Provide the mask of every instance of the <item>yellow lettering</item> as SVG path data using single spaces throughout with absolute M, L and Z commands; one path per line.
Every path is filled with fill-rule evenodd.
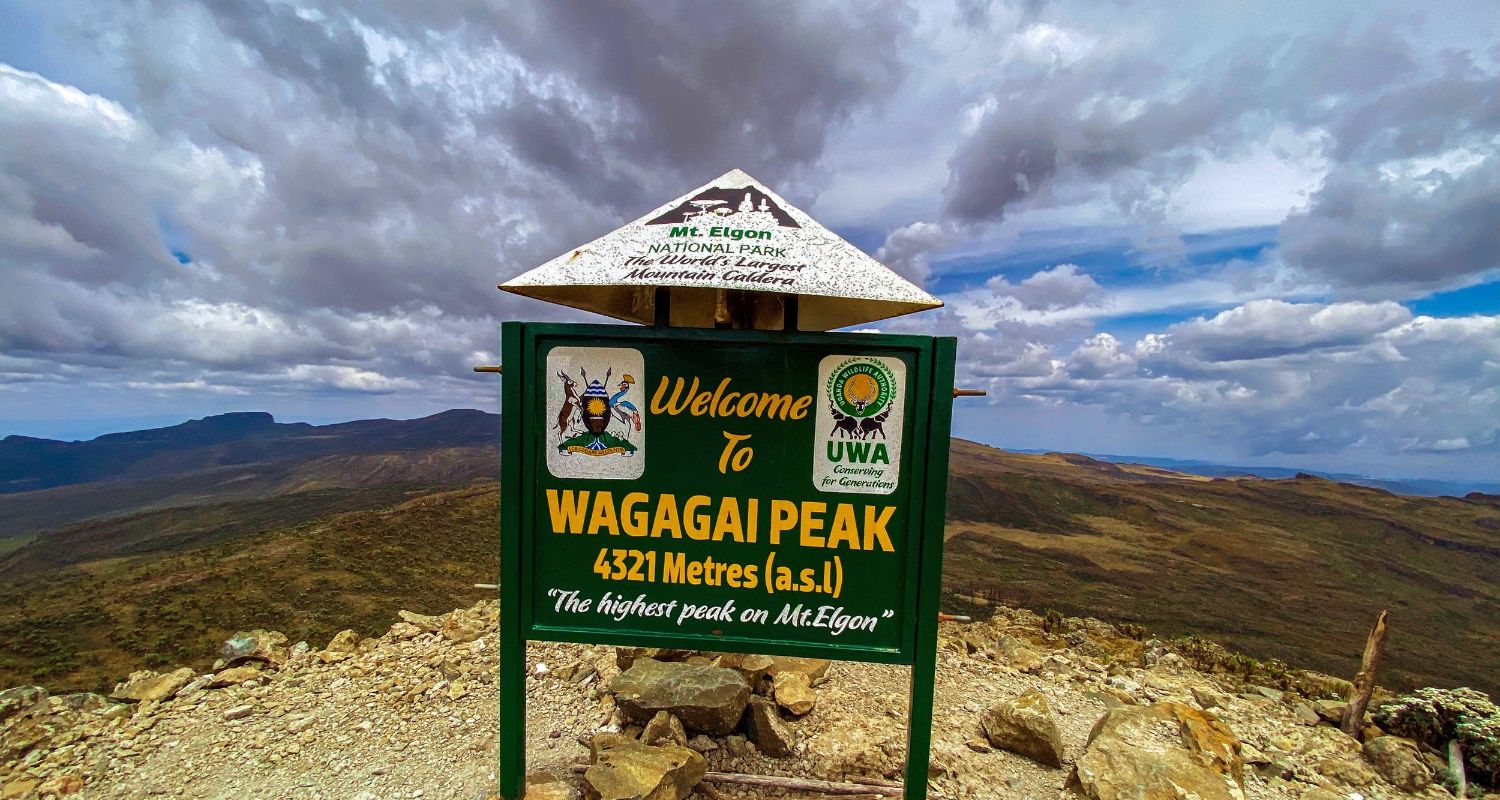
M 697 541 L 707 541 L 710 535 L 710 515 L 703 513 L 697 513 L 697 509 L 707 505 L 711 502 L 709 497 L 702 495 L 694 495 L 687 500 L 683 507 L 683 524 L 688 537 Z
M 660 381 L 651 403 L 651 410 L 653 414 L 660 414 L 677 415 L 686 409 L 689 400 L 697 391 L 697 379 L 695 378 L 686 398 L 679 403 L 679 399 L 684 387 L 684 378 L 678 377 L 675 382 L 671 398 L 666 404 L 661 403 L 669 381 L 664 375 Z
M 562 490 L 548 489 L 546 492 L 553 533 L 582 533 L 589 491 L 585 490 L 576 493 L 572 490 Z
M 801 513 L 802 521 L 800 529 L 800 542 L 803 547 L 826 547 L 824 538 L 814 534 L 824 528 L 824 522 L 821 517 L 826 510 L 826 504 L 818 501 L 804 501 L 801 505 Z
M 797 506 L 792 501 L 778 500 L 771 500 L 771 520 L 769 533 L 772 545 L 779 545 L 781 534 L 794 528 L 797 520 Z
M 877 539 L 880 544 L 880 549 L 886 552 L 894 552 L 894 548 L 887 532 L 887 526 L 896 509 L 892 506 L 886 506 L 881 509 L 877 518 L 875 506 L 867 506 L 865 510 L 864 539 L 863 550 L 873 550 L 873 544 Z
M 803 395 L 796 400 L 791 409 L 789 416 L 793 419 L 804 419 L 812 402 L 812 395 Z
M 834 549 L 842 544 L 850 549 L 856 550 L 860 549 L 858 526 L 853 506 L 846 503 L 839 503 L 835 508 L 835 513 L 827 544 L 827 548 Z
M 726 417 L 733 415 L 733 411 L 735 399 L 742 394 L 738 392 L 728 392 L 716 405 L 716 415 Z
M 587 533 L 593 535 L 603 532 L 613 535 L 618 535 L 619 533 L 612 493 L 608 491 L 600 491 L 595 493 L 593 507 L 593 512 L 588 525 Z
M 663 581 L 667 583 L 681 583 L 685 581 L 685 554 L 680 552 L 666 552 L 664 562 Z
M 726 389 L 729 384 L 731 379 L 727 377 L 721 380 L 714 392 L 710 403 L 710 407 L 716 415 L 721 395 Z
M 722 500 L 715 522 L 712 539 L 716 542 L 721 541 L 727 535 L 737 542 L 744 542 L 744 537 L 737 498 L 727 497 Z
M 675 498 L 673 494 L 662 494 L 658 500 L 655 516 L 651 533 L 651 538 L 660 538 L 664 532 L 669 533 L 674 538 L 680 539 L 682 535 Z
M 626 535 L 634 537 L 644 537 L 650 534 L 650 515 L 644 510 L 636 510 L 636 506 L 649 501 L 649 495 L 639 492 L 633 492 L 626 495 L 622 502 L 620 512 L 620 523 Z

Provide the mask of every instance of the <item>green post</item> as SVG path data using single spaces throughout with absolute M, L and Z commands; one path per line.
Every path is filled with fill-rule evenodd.
M 925 436 L 927 447 L 920 557 L 916 619 L 916 636 L 909 698 L 907 763 L 904 793 L 905 798 L 926 798 L 930 753 L 936 658 L 949 447 L 956 354 L 956 338 L 944 337 L 934 340 L 933 379 Z
M 521 632 L 523 592 L 521 578 L 523 549 L 521 491 L 504 492 L 500 510 L 501 538 L 499 633 L 497 637 L 499 697 L 498 783 L 501 800 L 522 800 L 525 774 L 525 639 Z M 501 421 L 501 486 L 517 486 L 522 477 L 524 456 L 522 394 L 528 370 L 523 324 L 505 321 L 502 325 L 502 364 L 507 371 L 502 386 Z

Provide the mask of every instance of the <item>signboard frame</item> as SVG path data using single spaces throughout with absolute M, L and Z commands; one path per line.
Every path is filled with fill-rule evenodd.
M 517 800 L 525 793 L 525 645 L 528 640 L 677 648 L 825 658 L 912 666 L 908 718 L 907 796 L 925 796 L 929 756 L 948 459 L 956 352 L 955 338 L 876 334 L 776 332 L 552 323 L 504 322 L 501 327 L 504 374 L 501 402 L 501 540 L 499 670 L 499 796 Z M 571 340 L 596 346 L 669 343 L 763 347 L 809 345 L 835 352 L 841 349 L 856 353 L 875 351 L 909 353 L 914 372 L 906 422 L 911 428 L 903 482 L 909 481 L 906 535 L 902 539 L 907 591 L 900 612 L 901 631 L 896 648 L 854 647 L 772 639 L 733 639 L 697 634 L 668 634 L 537 624 L 533 605 L 535 573 L 530 568 L 531 536 L 541 535 L 537 499 L 539 463 L 546 396 L 539 382 L 547 361 L 539 351 L 544 342 Z

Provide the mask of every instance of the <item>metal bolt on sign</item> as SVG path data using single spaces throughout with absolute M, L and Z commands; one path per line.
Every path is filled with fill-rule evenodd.
M 533 640 L 757 653 L 911 665 L 905 797 L 927 796 L 949 430 L 953 399 L 985 392 L 954 388 L 955 338 L 828 331 L 942 306 L 941 302 L 849 244 L 749 175 L 734 170 L 500 286 L 504 291 L 614 317 L 637 325 L 504 322 L 500 338 L 502 387 L 499 794 L 507 800 L 521 800 L 525 774 L 525 642 Z

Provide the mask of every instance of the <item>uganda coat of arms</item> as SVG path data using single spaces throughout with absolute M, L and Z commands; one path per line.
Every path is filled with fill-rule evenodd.
M 547 413 L 543 419 L 548 426 L 547 462 L 550 473 L 557 477 L 576 478 L 625 479 L 640 477 L 644 470 L 646 433 L 645 402 L 637 403 L 645 381 L 644 361 L 640 351 L 628 348 L 600 348 L 566 346 L 553 348 L 547 356 Z

